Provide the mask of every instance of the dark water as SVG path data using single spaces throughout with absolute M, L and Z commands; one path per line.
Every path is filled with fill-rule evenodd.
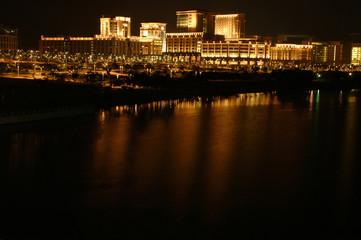
M 134 239 L 145 238 L 172 239 L 273 239 L 283 237 L 291 239 L 351 239 L 360 237 L 361 199 L 361 92 L 314 92 L 279 95 L 275 93 L 243 94 L 227 98 L 201 99 L 192 101 L 160 102 L 141 106 L 119 107 L 91 116 L 80 117 L 0 127 L 0 239 Z

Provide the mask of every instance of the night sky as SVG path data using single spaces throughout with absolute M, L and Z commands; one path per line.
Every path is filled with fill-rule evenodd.
M 244 12 L 246 16 L 246 35 L 253 35 L 276 36 L 280 33 L 295 34 L 306 34 L 314 36 L 321 40 L 347 40 L 350 33 L 361 32 L 361 0 L 345 0 L 338 3 L 327 0 L 306 0 L 302 1 L 270 0 L 247 1 L 223 0 L 195 0 L 172 1 L 168 0 L 138 1 L 131 0 L 125 1 L 116 0 L 82 1 L 65 0 L 57 1 L 34 0 L 30 1 L 12 1 L 6 2 L 7 8 L 3 8 L 0 17 L 0 23 L 11 27 L 15 27 L 19 29 L 21 40 L 21 46 L 26 49 L 32 48 L 37 49 L 40 35 L 53 36 L 59 35 L 92 36 L 99 33 L 99 19 L 102 14 L 114 16 L 128 16 L 132 18 L 132 35 L 139 35 L 139 27 L 141 22 L 158 21 L 168 23 L 167 32 L 173 32 L 176 28 L 176 10 L 193 9 L 201 9 L 213 11 L 217 13 L 229 13 Z

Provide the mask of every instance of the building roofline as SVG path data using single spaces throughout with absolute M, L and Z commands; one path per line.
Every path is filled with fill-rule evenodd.
M 188 13 L 198 13 L 196 12 L 203 13 L 212 13 L 213 15 L 213 12 L 207 10 L 199 9 L 190 9 L 186 10 L 178 10 L 177 9 L 176 14 L 183 12 Z

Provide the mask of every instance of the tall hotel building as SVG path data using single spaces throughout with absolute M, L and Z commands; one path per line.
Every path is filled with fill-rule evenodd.
M 260 39 L 259 36 L 246 38 L 245 27 L 246 22 L 244 13 L 238 13 L 234 14 L 215 14 L 215 34 L 219 36 L 223 36 L 224 40 L 220 41 L 203 41 L 201 55 L 207 63 L 221 65 L 264 65 L 266 61 L 270 61 L 271 41 Z
M 205 39 L 209 39 L 214 38 L 214 14 L 210 12 L 201 10 L 187 10 L 185 11 L 176 11 L 177 19 L 177 33 L 166 33 L 166 40 L 167 44 L 166 55 L 169 60 L 176 61 L 192 62 L 193 63 L 201 61 L 201 49 L 202 43 Z
M 210 12 L 198 10 L 191 10 L 187 11 L 177 11 L 177 27 L 178 33 L 167 33 L 167 55 L 174 61 L 182 61 L 192 63 L 196 63 L 202 60 L 212 64 L 262 64 L 270 59 L 270 49 L 271 45 L 270 41 L 264 41 L 254 38 L 245 38 L 245 14 L 241 13 L 231 14 L 215 14 Z
M 177 31 L 180 32 L 202 32 L 208 34 L 214 34 L 214 15 L 213 13 L 201 10 L 188 10 L 184 11 L 178 11 L 176 12 L 177 18 Z
M 236 14 L 219 14 L 215 15 L 215 34 L 220 35 L 224 35 L 226 39 L 230 39 L 245 38 L 245 22 L 246 24 L 245 18 L 245 14 L 243 13 L 240 13 Z

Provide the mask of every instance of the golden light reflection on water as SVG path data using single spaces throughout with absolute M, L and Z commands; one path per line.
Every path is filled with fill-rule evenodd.
M 143 105 L 119 106 L 101 112 L 96 119 L 74 127 L 71 120 L 57 131 L 52 130 L 55 125 L 51 124 L 45 132 L 32 130 L 33 126 L 26 132 L 1 136 L 2 146 L 8 146 L 9 174 L 15 176 L 23 164 L 29 166 L 21 171 L 25 173 L 37 172 L 41 181 L 59 183 L 46 175 L 49 165 L 51 170 L 58 169 L 56 177 L 70 178 L 69 182 L 86 186 L 75 196 L 81 206 L 104 207 L 108 218 L 128 217 L 122 212 L 115 212 L 119 207 L 131 213 L 142 213 L 154 209 L 158 212 L 165 212 L 185 223 L 196 216 L 202 221 L 211 221 L 239 209 L 252 212 L 252 217 L 264 216 L 260 213 L 253 215 L 254 209 L 264 209 L 266 218 L 275 210 L 294 211 L 295 216 L 307 211 L 309 203 L 314 201 L 315 195 L 323 203 L 334 197 L 340 202 L 340 213 L 355 190 L 353 176 L 361 132 L 358 126 L 360 111 L 360 97 L 358 92 L 325 92 L 316 90 L 300 94 L 264 93 L 241 94 L 228 97 L 199 97 L 189 100 L 185 99 L 155 102 Z M 325 182 L 333 187 L 330 192 L 325 191 Z
M 282 103 L 279 99 L 277 93 L 250 93 L 227 97 L 200 97 L 189 100 L 175 100 L 154 102 L 142 105 L 126 106 L 119 106 L 112 109 L 105 116 L 106 125 L 92 155 L 94 156 L 91 174 L 92 184 L 116 186 L 118 182 L 116 193 L 103 189 L 101 194 L 94 192 L 92 196 L 102 196 L 102 201 L 111 204 L 116 200 L 110 196 L 115 194 L 121 196 L 125 191 L 128 195 L 143 198 L 150 198 L 151 193 L 158 191 L 172 193 L 167 196 L 168 200 L 177 205 L 177 211 L 182 212 L 190 206 L 196 205 L 203 210 L 210 216 L 216 216 L 220 211 L 219 206 L 224 202 L 235 179 L 234 169 L 239 169 L 240 175 L 246 182 L 239 184 L 245 193 L 255 187 L 262 188 L 263 181 L 267 181 L 261 167 L 265 164 L 264 160 L 278 154 L 278 142 L 284 140 L 292 142 L 292 138 L 297 137 L 302 139 L 307 137 L 308 124 L 302 126 L 305 130 L 300 129 L 292 130 L 293 125 L 299 118 L 299 112 L 295 111 L 292 105 L 293 98 L 288 98 Z M 302 170 L 302 162 L 295 163 L 283 157 L 277 160 L 292 170 L 291 173 L 280 170 L 288 179 L 297 179 L 300 175 L 295 173 L 298 166 Z M 296 143 L 291 143 L 285 151 L 299 151 Z M 278 186 L 286 186 L 289 182 L 285 182 L 280 180 Z M 304 157 L 304 152 L 299 152 L 297 158 Z M 200 195 L 192 200 L 192 195 Z M 278 169 L 277 165 L 270 167 Z M 100 118 L 105 118 L 103 113 Z M 289 135 L 291 129 L 293 135 Z
M 155 110 L 158 111 L 162 109 L 168 108 L 185 109 L 195 109 L 199 108 L 203 106 L 222 107 L 235 107 L 239 106 L 252 107 L 259 106 L 278 105 L 282 103 L 278 99 L 276 92 L 270 92 L 266 93 L 249 93 L 239 94 L 234 96 L 222 97 L 198 97 L 194 99 L 187 99 L 173 100 L 154 102 L 146 104 L 136 105 L 115 106 L 111 111 L 114 114 L 131 113 L 137 116 L 139 111 L 146 109 L 149 111 Z M 101 116 L 103 117 L 103 113 Z
M 357 101 L 359 99 L 357 93 L 354 91 L 349 94 L 347 98 L 348 102 L 348 105 L 344 119 L 343 134 L 341 137 L 341 156 L 342 160 L 340 163 L 340 171 L 339 182 L 340 180 L 339 189 L 340 193 L 339 196 L 343 206 L 339 210 L 341 216 L 346 219 L 347 215 L 351 214 L 351 208 L 352 194 L 354 189 L 352 180 L 354 179 L 355 173 L 355 154 L 358 150 L 359 143 L 357 137 L 359 137 L 357 132 L 360 116 L 359 109 L 359 105 Z

